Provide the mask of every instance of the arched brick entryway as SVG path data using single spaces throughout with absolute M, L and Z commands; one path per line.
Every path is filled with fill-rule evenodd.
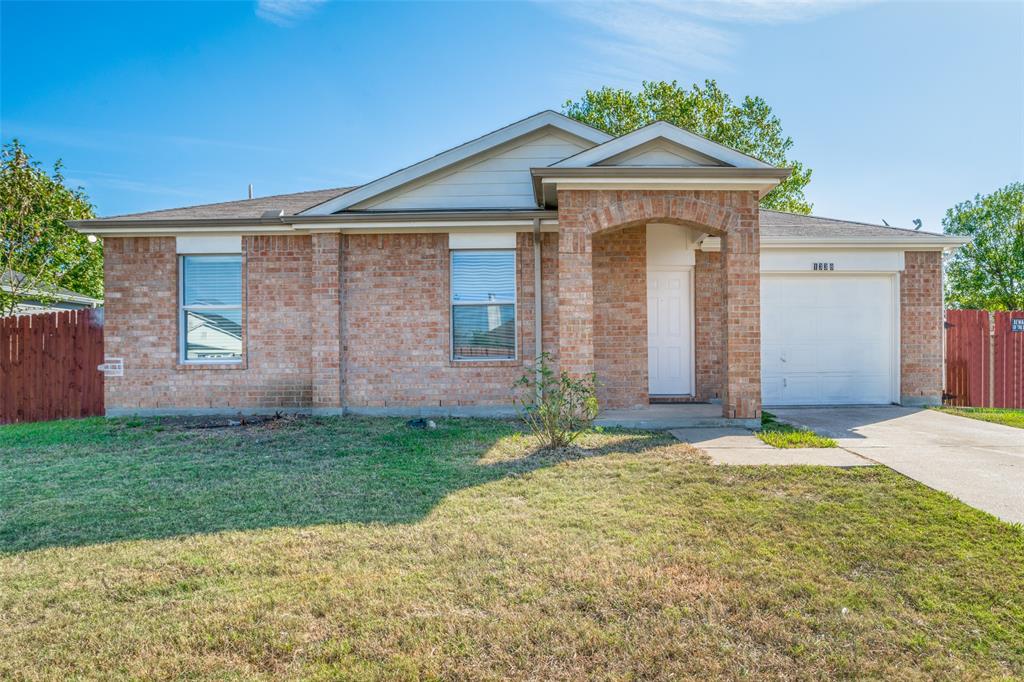
M 760 414 L 760 335 L 758 194 L 754 191 L 599 190 L 559 190 L 559 354 L 561 367 L 573 374 L 580 375 L 595 371 L 594 238 L 598 235 L 656 222 L 695 226 L 722 237 L 722 277 L 725 302 L 724 376 L 723 415 L 730 418 L 757 418 Z M 631 406 L 637 403 L 636 391 L 625 389 L 605 395 L 611 407 Z M 636 358 L 638 372 L 646 373 L 644 356 Z

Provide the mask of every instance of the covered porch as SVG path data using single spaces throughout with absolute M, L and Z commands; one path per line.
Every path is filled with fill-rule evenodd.
M 599 384 L 599 400 L 603 409 L 598 424 L 648 428 L 677 428 L 697 426 L 758 426 L 761 408 L 760 365 L 760 288 L 757 191 L 559 191 L 559 354 L 562 367 L 574 374 L 596 373 Z M 700 248 L 707 236 L 717 237 L 714 248 Z

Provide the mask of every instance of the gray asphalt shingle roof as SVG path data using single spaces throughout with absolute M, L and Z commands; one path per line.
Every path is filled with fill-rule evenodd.
M 120 221 L 232 219 L 259 219 L 266 211 L 282 211 L 287 216 L 294 215 L 350 191 L 353 187 L 343 188 L 333 188 L 255 198 L 250 200 L 241 200 L 184 207 L 110 217 L 103 220 Z M 918 237 L 934 237 L 935 233 L 807 215 L 794 214 L 771 210 L 761 209 L 760 216 L 761 237 L 806 239 L 839 238 L 884 238 L 903 239 Z
M 268 196 L 249 199 L 207 204 L 113 216 L 102 220 L 123 220 L 128 221 L 151 220 L 222 219 L 239 218 L 259 218 L 267 211 L 283 210 L 285 215 L 293 215 L 345 193 L 353 188 L 334 188 Z
M 797 238 L 838 238 L 877 237 L 912 238 L 916 236 L 934 237 L 936 233 L 887 226 L 808 215 L 795 214 L 765 209 L 761 209 L 759 221 L 762 236 Z

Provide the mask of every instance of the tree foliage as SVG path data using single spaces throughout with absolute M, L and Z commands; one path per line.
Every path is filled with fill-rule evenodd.
M 812 206 L 805 197 L 804 190 L 810 181 L 812 170 L 787 156 L 793 144 L 792 139 L 783 134 L 781 121 L 762 98 L 747 96 L 738 104 L 712 80 L 706 80 L 703 86 L 695 84 L 688 90 L 673 82 L 644 82 L 639 92 L 605 87 L 598 90 L 587 90 L 578 101 L 567 101 L 562 109 L 566 115 L 617 137 L 659 120 L 663 120 L 776 166 L 793 168 L 792 175 L 761 200 L 761 205 L 766 208 L 805 214 L 810 213 Z
M 18 140 L 14 140 L 0 149 L 0 277 L 8 290 L 0 289 L 0 316 L 11 314 L 18 300 L 27 292 L 38 290 L 45 292 L 61 287 L 89 296 L 101 297 L 103 284 L 102 247 L 99 242 L 93 243 L 67 226 L 66 221 L 94 217 L 93 206 L 81 188 L 73 189 L 66 187 L 60 160 L 55 164 L 52 174 L 33 161 Z
M 942 222 L 944 233 L 970 237 L 971 242 L 956 251 L 946 265 L 946 301 L 954 307 L 996 310 L 1024 310 L 1024 182 L 1014 182 L 986 196 L 976 195 L 974 199 L 960 203 L 948 210 Z

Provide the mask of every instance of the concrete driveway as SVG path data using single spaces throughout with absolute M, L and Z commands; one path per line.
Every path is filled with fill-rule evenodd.
M 889 467 L 928 486 L 945 492 L 972 506 L 1010 522 L 1024 523 L 1024 430 L 941 413 L 935 411 L 891 406 L 887 407 L 786 408 L 767 409 L 782 420 L 807 427 L 836 439 L 840 446 L 856 454 Z

